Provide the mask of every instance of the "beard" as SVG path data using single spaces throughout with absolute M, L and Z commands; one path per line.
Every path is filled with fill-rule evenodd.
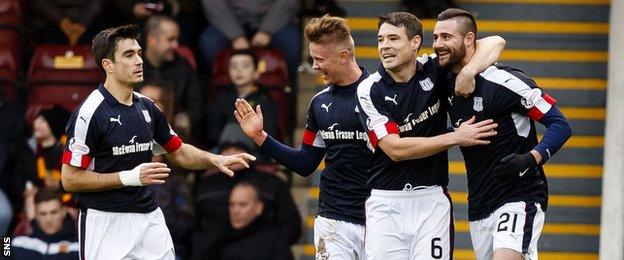
M 441 68 L 442 67 L 452 67 L 457 65 L 461 63 L 466 54 L 466 47 L 462 44 L 457 48 L 451 48 L 447 47 L 439 48 L 435 48 L 434 51 L 439 58 L 439 52 L 445 52 L 449 53 L 448 61 L 444 64 L 440 63 Z

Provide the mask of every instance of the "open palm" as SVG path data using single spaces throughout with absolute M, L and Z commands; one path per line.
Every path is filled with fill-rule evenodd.
M 263 117 L 261 109 L 259 105 L 257 106 L 255 111 L 247 101 L 243 99 L 237 99 L 235 103 L 236 109 L 234 113 L 236 118 L 240 125 L 244 133 L 249 137 L 253 139 L 258 136 L 262 135 L 263 127 Z

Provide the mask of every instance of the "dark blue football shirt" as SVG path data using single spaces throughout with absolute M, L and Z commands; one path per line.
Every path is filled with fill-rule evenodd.
M 419 159 L 394 162 L 381 148 L 377 147 L 377 142 L 389 134 L 397 134 L 401 137 L 430 137 L 447 133 L 447 106 L 443 100 L 446 86 L 444 82 L 438 82 L 444 77 L 439 77 L 437 58 L 425 56 L 417 64 L 416 73 L 408 82 L 402 83 L 395 82 L 380 64 L 378 71 L 372 74 L 357 87 L 361 123 L 366 126 L 370 141 L 375 149 L 370 166 L 368 183 L 370 188 L 384 190 L 409 190 L 419 186 L 439 186 L 446 187 L 448 183 L 448 156 L 446 151 Z
M 63 163 L 89 170 L 102 174 L 107 174 L 132 169 L 142 163 L 151 162 L 154 150 L 158 147 L 163 147 L 168 153 L 176 150 L 182 145 L 182 141 L 171 129 L 164 116 L 152 100 L 138 93 L 133 92 L 133 104 L 129 106 L 119 103 L 102 84 L 92 92 L 73 114 L 67 126 L 67 134 L 68 140 L 62 160 Z M 97 192 L 81 192 L 75 193 L 76 205 L 82 209 L 90 208 L 103 211 L 147 213 L 156 209 L 157 205 L 152 185 L 143 187 L 124 187 L 119 189 Z

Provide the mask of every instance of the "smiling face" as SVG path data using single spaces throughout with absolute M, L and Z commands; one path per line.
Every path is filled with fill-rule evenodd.
M 433 40 L 433 47 L 436 54 L 439 58 L 439 65 L 442 67 L 452 67 L 461 66 L 461 63 L 466 54 L 465 37 L 460 33 L 457 19 L 448 19 L 450 20 L 438 21 L 434 27 Z
M 324 84 L 336 84 L 340 83 L 345 79 L 343 78 L 345 67 L 341 59 L 339 47 L 337 43 L 330 42 L 324 43 L 317 43 L 311 42 L 309 45 L 309 53 L 313 60 L 313 69 L 319 72 L 323 80 Z
M 421 38 L 417 35 L 410 40 L 406 33 L 405 27 L 398 27 L 388 23 L 384 23 L 379 27 L 378 36 L 378 51 L 380 59 L 385 69 L 391 71 L 399 71 L 407 64 L 416 60 L 417 52 L 421 42 Z

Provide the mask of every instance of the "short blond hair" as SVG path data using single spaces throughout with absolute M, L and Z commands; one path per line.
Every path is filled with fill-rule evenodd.
M 305 26 L 304 33 L 305 38 L 309 41 L 316 44 L 337 43 L 348 43 L 352 42 L 351 31 L 346 23 L 346 19 L 338 17 L 334 17 L 327 14 L 319 18 L 314 18 Z

